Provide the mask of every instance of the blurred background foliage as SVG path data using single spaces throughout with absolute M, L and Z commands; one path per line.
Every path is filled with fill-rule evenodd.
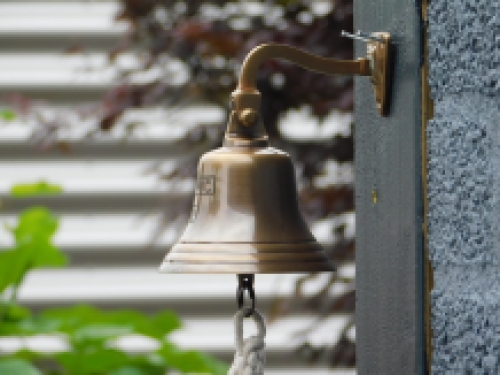
M 89 305 L 78 305 L 44 310 L 35 313 L 18 303 L 17 295 L 23 281 L 32 269 L 47 267 L 64 267 L 67 263 L 67 256 L 51 241 L 58 230 L 59 220 L 45 207 L 33 207 L 21 212 L 15 226 L 7 227 L 14 238 L 14 247 L 0 252 L 0 338 L 16 337 L 24 340 L 44 335 L 59 339 L 62 347 L 56 351 L 31 349 L 27 344 L 23 349 L 10 353 L 0 353 L 0 374 L 11 375 L 39 375 L 43 374 L 58 375 L 68 374 L 75 375 L 163 375 L 173 370 L 181 374 L 204 373 L 223 375 L 227 373 L 227 365 L 201 352 L 180 350 L 168 340 L 168 334 L 181 327 L 181 322 L 174 312 L 166 310 L 149 316 L 136 310 L 119 310 L 105 311 Z M 17 185 L 10 190 L 13 197 L 21 197 L 60 193 L 61 187 L 43 182 Z M 120 339 L 139 335 L 155 343 L 156 349 L 145 353 L 133 353 L 125 350 L 119 344 Z
M 341 30 L 352 32 L 353 22 L 352 0 L 327 0 L 323 1 L 289 0 L 238 1 L 215 0 L 211 1 L 119 0 L 121 8 L 115 19 L 128 23 L 129 27 L 115 47 L 109 51 L 109 62 L 120 68 L 120 76 L 116 85 L 105 94 L 101 101 L 91 108 L 75 109 L 82 116 L 97 118 L 95 132 L 110 132 L 128 110 L 159 106 L 181 110 L 193 104 L 206 104 L 220 108 L 228 115 L 230 93 L 235 88 L 241 63 L 248 52 L 257 45 L 268 42 L 284 43 L 302 48 L 319 55 L 339 59 L 353 59 L 353 41 L 341 37 Z M 257 86 L 263 95 L 262 116 L 273 145 L 289 152 L 296 164 L 300 189 L 299 196 L 302 210 L 309 222 L 327 220 L 333 241 L 325 246 L 334 263 L 341 266 L 354 261 L 354 237 L 346 235 L 346 224 L 334 219 L 354 211 L 353 181 L 319 184 L 318 179 L 326 173 L 328 162 L 353 167 L 354 149 L 352 127 L 349 134 L 339 133 L 327 139 L 286 139 L 280 129 L 280 121 L 290 110 L 306 108 L 319 123 L 334 111 L 353 112 L 353 81 L 351 77 L 319 75 L 284 61 L 274 60 L 264 63 L 258 73 Z M 275 303 L 270 315 L 271 320 L 298 313 L 315 313 L 318 317 L 317 325 L 333 314 L 353 314 L 355 302 L 355 278 L 330 275 L 315 294 L 304 293 L 304 284 L 318 275 L 307 275 L 297 281 L 294 294 Z M 214 124 L 199 122 L 179 142 L 188 149 L 200 150 L 181 160 L 167 175 L 159 168 L 155 171 L 160 177 L 171 181 L 194 178 L 198 159 L 202 153 L 221 145 L 225 123 Z M 297 350 L 306 361 L 327 363 L 331 366 L 350 367 L 355 365 L 355 345 L 352 332 L 354 322 L 350 319 L 336 344 L 317 347 L 307 341 L 305 332 L 297 334 L 305 339 Z M 68 117 L 60 116 L 47 122 L 40 118 L 38 138 L 64 150 L 68 147 L 54 135 L 61 128 L 67 127 Z M 191 201 L 165 209 L 163 228 L 180 216 L 187 217 L 191 207 Z M 117 62 L 124 53 L 131 53 L 138 57 L 140 64 L 133 68 L 121 68 Z M 11 98 L 11 103 L 20 113 L 29 109 L 29 100 L 18 96 Z M 67 52 L 81 52 L 86 46 L 74 45 Z M 130 130 L 143 124 L 128 123 Z M 179 70 L 188 78 L 179 79 Z

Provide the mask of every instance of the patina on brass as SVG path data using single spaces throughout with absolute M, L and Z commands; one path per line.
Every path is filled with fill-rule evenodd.
M 204 154 L 199 162 L 194 204 L 189 222 L 183 234 L 167 255 L 159 270 L 166 272 L 191 273 L 232 273 L 236 274 L 285 273 L 331 271 L 335 268 L 309 230 L 299 210 L 294 168 L 290 158 L 286 153 L 269 146 L 267 134 L 259 116 L 260 104 L 260 94 L 255 87 L 256 72 L 262 62 L 271 58 L 287 59 L 309 69 L 328 74 L 346 74 L 371 75 L 370 60 L 366 58 L 355 61 L 341 61 L 322 58 L 286 45 L 266 44 L 255 48 L 248 56 L 243 65 L 238 87 L 232 94 L 232 110 L 225 136 L 223 147 Z

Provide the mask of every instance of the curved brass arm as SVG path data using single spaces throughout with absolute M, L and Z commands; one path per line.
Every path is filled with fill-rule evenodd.
M 261 64 L 265 61 L 274 58 L 288 60 L 309 70 L 312 70 L 320 73 L 332 75 L 338 74 L 343 75 L 355 75 L 370 76 L 371 72 L 369 60 L 365 57 L 354 61 L 346 60 L 338 60 L 321 57 L 288 45 L 270 43 L 258 46 L 249 53 L 244 61 L 240 75 L 238 89 L 241 91 L 255 91 L 255 80 L 257 72 Z
M 259 121 L 260 95 L 255 85 L 257 71 L 263 62 L 272 58 L 288 60 L 307 69 L 326 74 L 357 75 L 370 76 L 374 87 L 376 105 L 381 115 L 387 115 L 389 63 L 389 49 L 390 37 L 389 33 L 381 32 L 372 34 L 372 40 L 368 40 L 367 57 L 356 60 L 338 60 L 320 57 L 291 46 L 280 44 L 264 44 L 253 49 L 246 58 L 243 64 L 237 89 L 232 93 L 232 110 L 225 137 L 225 141 L 227 145 L 243 144 L 247 145 L 262 142 L 267 142 L 267 136 L 263 124 Z

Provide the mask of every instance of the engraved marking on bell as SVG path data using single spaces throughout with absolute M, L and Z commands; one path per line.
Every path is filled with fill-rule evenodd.
M 214 175 L 201 175 L 203 176 L 199 176 L 196 190 L 196 194 L 213 196 L 215 195 L 216 187 L 216 176 Z

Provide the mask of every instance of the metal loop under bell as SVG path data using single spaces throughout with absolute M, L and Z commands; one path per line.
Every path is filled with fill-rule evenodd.
M 255 294 L 253 286 L 254 280 L 254 274 L 243 274 L 241 275 L 237 275 L 238 279 L 237 296 L 237 300 L 238 308 L 242 309 L 244 305 L 244 291 L 246 290 L 251 301 L 251 307 L 248 308 L 245 314 L 245 317 L 250 317 L 254 313 L 255 309 Z

